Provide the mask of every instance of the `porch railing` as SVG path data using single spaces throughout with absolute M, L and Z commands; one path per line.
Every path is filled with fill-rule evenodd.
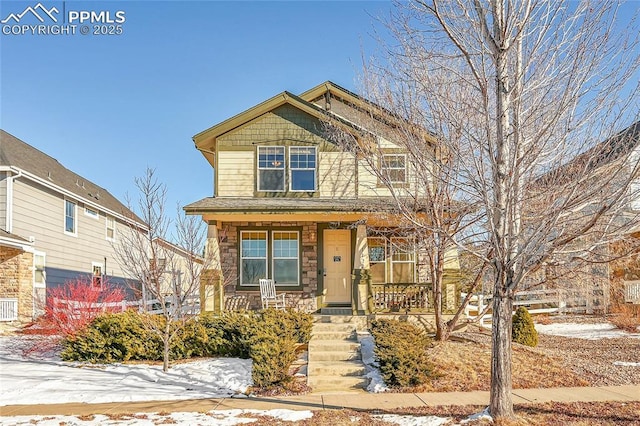
M 403 313 L 416 312 L 427 312 L 433 310 L 433 303 L 431 295 L 432 287 L 431 283 L 387 283 L 383 284 L 371 284 L 371 295 L 373 299 L 374 312 L 399 312 Z

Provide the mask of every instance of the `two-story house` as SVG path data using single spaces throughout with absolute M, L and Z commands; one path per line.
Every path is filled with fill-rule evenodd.
M 215 292 L 208 291 L 206 309 L 260 307 L 258 281 L 262 278 L 274 279 L 278 292 L 286 292 L 289 306 L 312 311 L 335 308 L 363 314 L 390 300 L 383 293 L 392 294 L 392 285 L 428 286 L 418 250 L 400 215 L 395 214 L 396 207 L 390 190 L 371 169 L 372 164 L 333 139 L 326 129 L 332 122 L 357 142 L 365 143 L 363 135 L 375 140 L 380 154 L 377 163 L 395 187 L 411 189 L 415 167 L 429 167 L 410 164 L 405 152 L 387 137 L 394 118 L 371 125 L 367 108 L 372 105 L 359 96 L 331 82 L 325 82 L 297 96 L 285 91 L 194 136 L 195 146 L 212 166 L 214 173 L 214 195 L 183 207 L 188 214 L 200 215 L 209 226 L 207 254 L 210 258 L 209 284 L 218 286 Z M 427 291 L 416 291 L 409 302 L 418 305 L 426 303 Z M 458 269 L 457 257 L 453 256 L 448 267 Z
M 97 286 L 106 280 L 111 284 L 120 285 L 131 293 L 125 275 L 115 259 L 113 243 L 117 241 L 120 232 L 145 232 L 146 226 L 138 217 L 106 190 L 66 168 L 55 159 L 4 131 L 0 131 L 0 297 L 7 316 L 16 316 L 16 307 L 21 319 L 30 319 L 40 304 L 45 302 L 46 289 L 62 285 L 66 282 L 81 277 L 90 278 Z

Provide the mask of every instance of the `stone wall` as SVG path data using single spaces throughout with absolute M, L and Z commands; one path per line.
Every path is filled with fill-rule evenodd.
M 306 311 L 315 311 L 317 307 L 318 271 L 317 224 L 308 222 L 229 222 L 223 223 L 219 235 L 222 272 L 224 278 L 225 310 L 256 309 L 261 308 L 260 295 L 258 288 L 245 289 L 238 286 L 238 246 L 239 230 L 244 228 L 277 229 L 296 228 L 301 229 L 301 290 L 281 290 L 286 293 L 287 306 Z
M 31 320 L 33 316 L 33 257 L 32 253 L 25 252 L 20 249 L 0 246 L 0 298 L 18 298 L 18 313 L 20 322 L 26 322 Z

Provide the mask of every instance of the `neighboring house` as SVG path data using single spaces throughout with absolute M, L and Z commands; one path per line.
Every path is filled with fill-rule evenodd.
M 33 318 L 34 306 L 34 285 L 41 280 L 40 272 L 34 268 L 33 243 L 28 240 L 0 229 L 0 321 L 18 321 L 25 322 Z
M 21 287 L 25 296 L 20 300 L 21 314 L 24 309 L 24 317 L 32 317 L 27 308 L 29 295 L 32 291 L 37 306 L 45 301 L 46 291 L 78 277 L 90 278 L 95 285 L 101 285 L 106 280 L 113 285 L 120 285 L 129 290 L 125 276 L 115 260 L 112 243 L 117 241 L 119 232 L 145 231 L 147 226 L 109 192 L 66 168 L 55 159 L 4 131 L 0 131 L 0 230 L 0 249 L 1 269 L 6 267 L 7 257 L 12 262 L 20 264 L 20 272 L 29 264 L 31 271 L 22 275 Z M 6 276 L 0 279 L 0 298 L 10 297 L 11 292 L 5 287 Z
M 160 238 L 156 238 L 153 243 L 158 257 L 157 261 L 152 259 L 152 264 L 151 269 L 157 268 L 160 272 L 158 291 L 164 296 L 170 296 L 174 295 L 183 298 L 199 298 L 199 279 L 204 263 L 204 257 L 189 252 L 181 247 Z
M 289 306 L 311 311 L 333 307 L 361 314 L 377 310 L 425 308 L 428 302 L 426 275 L 414 236 L 403 225 L 388 187 L 382 184 L 363 159 L 332 141 L 325 129 L 328 121 L 333 120 L 357 141 L 366 133 L 373 136 L 381 148 L 380 165 L 397 188 L 411 188 L 413 171 L 404 151 L 391 141 L 393 115 L 372 125 L 367 109 L 373 104 L 328 81 L 298 96 L 285 91 L 194 136 L 195 145 L 214 169 L 214 195 L 183 207 L 188 214 L 201 215 L 209 227 L 206 258 L 211 262 L 205 274 L 209 278 L 204 287 L 215 286 L 215 297 L 207 297 L 206 311 L 227 308 L 254 308 L 260 306 L 258 279 L 273 278 L 279 292 L 285 292 Z M 455 285 L 451 283 L 446 289 L 449 307 L 457 298 Z M 459 270 L 457 257 L 453 255 L 447 268 Z
M 601 258 L 609 262 L 580 262 L 573 259 L 571 250 L 565 250 L 565 259 L 555 259 L 554 265 L 546 267 L 530 278 L 529 285 L 537 286 L 541 283 L 548 288 L 560 288 L 569 299 L 563 303 L 569 304 L 581 302 L 587 312 L 606 312 L 613 306 L 626 303 L 640 303 L 640 231 L 637 222 L 640 215 L 640 175 L 629 183 L 625 207 L 619 211 L 613 224 L 620 227 L 619 235 L 614 235 L 601 250 Z M 547 183 L 544 179 L 560 182 L 579 174 L 581 170 L 598 169 L 598 176 L 618 176 L 622 179 L 632 178 L 638 174 L 637 163 L 640 158 L 640 121 L 599 144 L 579 155 L 562 167 L 543 177 L 540 181 Z M 622 188 L 617 180 L 610 181 L 612 193 L 614 188 Z M 590 244 L 588 240 L 576 240 L 575 244 L 582 248 L 581 244 Z

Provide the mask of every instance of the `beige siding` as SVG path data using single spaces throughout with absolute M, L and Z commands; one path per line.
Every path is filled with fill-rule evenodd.
M 0 172 L 0 228 L 5 229 L 6 224 L 7 194 L 7 176 L 6 172 Z
M 353 154 L 342 152 L 320 152 L 318 156 L 318 178 L 320 197 L 329 198 L 356 198 L 356 193 L 355 158 Z
M 218 192 L 215 196 L 222 197 L 251 197 L 254 193 L 255 170 L 254 159 L 255 151 L 222 151 L 218 153 L 218 165 L 217 172 Z
M 68 235 L 64 233 L 64 200 L 63 196 L 37 184 L 19 178 L 14 185 L 13 233 L 27 238 L 32 236 L 35 238 L 34 249 L 46 253 L 46 267 L 90 273 L 92 269 L 92 262 L 103 263 L 106 256 L 107 260 L 107 274 L 115 276 L 124 276 L 116 262 L 112 245 L 106 238 L 106 219 L 104 213 L 100 213 L 98 219 L 86 215 L 82 204 L 77 202 L 77 236 Z M 116 222 L 116 232 L 128 229 L 127 224 Z

